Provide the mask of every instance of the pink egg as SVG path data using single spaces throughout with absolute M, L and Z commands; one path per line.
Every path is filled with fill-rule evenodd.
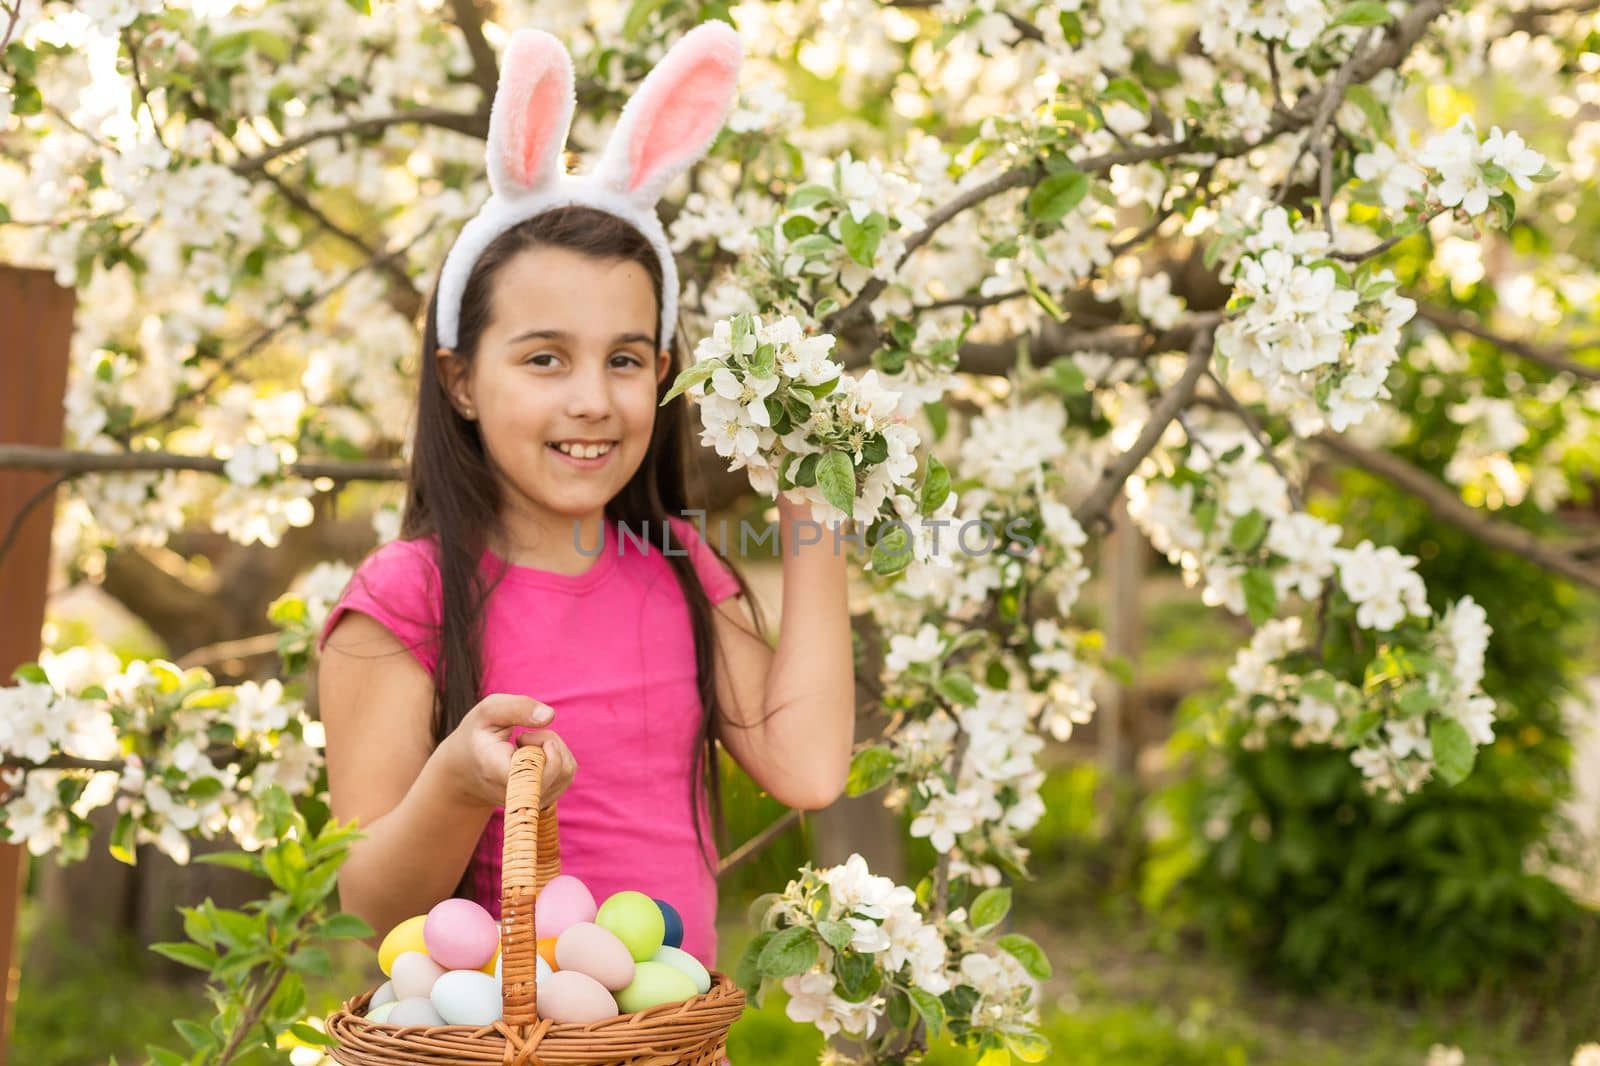
M 572 925 L 558 939 L 555 950 L 559 971 L 571 970 L 581 972 L 595 979 L 609 991 L 616 992 L 628 986 L 634 979 L 635 963 L 627 947 L 614 933 L 591 922 L 580 922 Z
M 558 875 L 545 885 L 538 895 L 535 910 L 536 938 L 559 937 L 569 927 L 580 922 L 593 922 L 599 909 L 591 892 L 578 878 L 568 875 Z
M 474 901 L 451 897 L 442 901 L 430 910 L 424 922 L 422 934 L 429 956 L 447 970 L 478 970 L 493 959 L 499 943 L 498 925 L 486 909 Z
M 578 971 L 559 970 L 547 976 L 537 987 L 536 1011 L 539 1017 L 560 1023 L 588 1023 L 616 1016 L 618 1009 L 612 994 L 593 978 Z

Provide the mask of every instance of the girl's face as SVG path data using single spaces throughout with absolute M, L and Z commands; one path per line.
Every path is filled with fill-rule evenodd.
M 648 273 L 633 260 L 595 258 L 557 247 L 539 247 L 519 253 L 497 272 L 491 297 L 491 320 L 481 337 L 469 375 L 456 374 L 456 360 L 445 360 L 451 396 L 458 409 L 476 420 L 510 514 L 549 530 L 566 520 L 593 517 L 626 485 L 644 459 L 654 427 L 658 389 L 670 366 L 670 354 L 654 349 L 659 309 Z M 557 445 L 588 455 L 604 452 L 593 459 L 563 453 Z

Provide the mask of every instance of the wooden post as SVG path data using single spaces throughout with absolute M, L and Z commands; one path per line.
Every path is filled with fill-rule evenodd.
M 51 271 L 0 266 L 0 442 L 55 446 L 61 445 L 64 394 L 71 343 L 75 293 L 56 285 Z M 26 507 L 26 512 L 0 565 L 0 682 L 8 682 L 17 665 L 38 658 L 47 590 L 55 494 L 52 474 L 0 470 L 0 541 L 5 537 Z M 0 1066 L 8 1061 L 20 969 L 17 921 L 27 870 L 23 848 L 0 843 L 0 966 L 5 976 L 5 993 L 0 1005 Z
M 1113 528 L 1103 547 L 1106 650 L 1136 665 L 1142 642 L 1142 618 L 1140 596 L 1146 562 L 1145 539 L 1127 515 L 1125 497 L 1119 496 L 1112 509 Z M 1129 686 L 1111 685 L 1097 712 L 1097 731 L 1101 764 L 1117 777 L 1133 773 L 1137 759 L 1137 669 Z

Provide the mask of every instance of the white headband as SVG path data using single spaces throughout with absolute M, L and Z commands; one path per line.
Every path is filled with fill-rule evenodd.
M 674 257 L 654 207 L 667 186 L 705 153 L 723 124 L 733 101 L 742 54 L 741 39 L 729 24 L 713 19 L 690 30 L 652 69 L 626 106 L 594 169 L 586 174 L 563 173 L 562 156 L 576 101 L 571 60 L 561 43 L 546 31 L 519 29 L 507 48 L 491 110 L 486 158 L 492 194 L 461 232 L 447 256 L 438 283 L 436 327 L 440 346 L 454 350 L 458 344 L 461 299 L 474 265 L 493 240 L 517 224 L 550 210 L 573 205 L 587 206 L 624 219 L 637 228 L 653 246 L 662 268 L 660 347 L 671 347 L 677 310 L 678 280 Z

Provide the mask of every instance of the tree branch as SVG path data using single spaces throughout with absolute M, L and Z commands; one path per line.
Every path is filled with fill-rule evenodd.
M 1489 342 L 1507 352 L 1559 372 L 1563 372 L 1592 381 L 1600 381 L 1600 366 L 1593 366 L 1578 362 L 1571 358 L 1569 350 L 1543 345 L 1498 334 L 1458 311 L 1427 302 L 1416 294 L 1407 294 L 1416 301 L 1418 316 L 1447 331 L 1464 333 Z M 1593 347 L 1600 347 L 1598 341 Z
M 482 14 L 475 0 L 451 0 L 453 20 L 462 32 L 473 62 L 473 78 L 484 94 L 485 106 L 494 99 L 497 91 L 499 75 L 496 57 L 485 37 Z
M 1352 84 L 1361 84 L 1403 61 L 1434 19 L 1448 6 L 1448 0 L 1420 0 L 1393 24 L 1384 44 L 1358 57 L 1353 53 L 1334 83 L 1317 92 L 1303 95 L 1290 110 L 1277 116 L 1259 140 L 1233 139 L 1213 143 L 1187 138 L 1181 141 L 1165 141 L 1073 162 L 1077 169 L 1086 174 L 1106 173 L 1113 166 L 1164 159 L 1204 150 L 1214 161 L 1239 156 L 1280 135 L 1309 125 L 1331 95 L 1336 100 Z M 958 195 L 929 215 L 923 228 L 908 237 L 896 269 L 920 246 L 930 240 L 938 229 L 961 212 L 1013 188 L 1030 187 L 1047 176 L 1045 166 L 1037 161 L 1020 165 Z M 870 314 L 870 305 L 887 285 L 883 278 L 871 278 L 848 304 L 826 318 L 822 328 L 837 335 L 843 328 Z
M 117 472 L 152 472 L 174 470 L 191 470 L 222 475 L 225 460 L 212 456 L 187 455 L 161 451 L 140 451 L 99 453 L 21 444 L 0 444 L 0 469 L 47 470 L 60 472 L 65 480 L 92 473 Z M 337 461 L 308 460 L 288 464 L 283 468 L 288 475 L 309 479 L 328 478 L 340 482 L 363 480 L 383 481 L 400 480 L 406 476 L 406 465 L 396 460 Z
M 1185 371 L 1175 386 L 1165 394 L 1152 410 L 1135 443 L 1108 466 L 1099 481 L 1084 500 L 1072 509 L 1075 517 L 1085 529 L 1098 525 L 1110 525 L 1107 516 L 1112 503 L 1121 491 L 1127 479 L 1156 445 L 1167 428 L 1193 396 L 1199 380 L 1209 364 L 1214 336 L 1214 330 L 1197 331 L 1191 344 Z
M 1465 503 L 1451 487 L 1392 453 L 1370 449 L 1341 436 L 1324 433 L 1311 439 L 1346 463 L 1386 479 L 1420 499 L 1435 516 L 1460 528 L 1492 547 L 1516 554 L 1577 583 L 1600 589 L 1600 566 L 1585 565 L 1574 551 L 1549 544 L 1533 532 L 1506 521 L 1495 518 Z
M 423 108 L 354 120 L 346 124 L 308 132 L 288 139 L 257 154 L 236 161 L 231 167 L 234 173 L 248 178 L 261 171 L 273 160 L 322 139 L 332 137 L 359 136 L 380 132 L 394 125 L 415 124 L 438 127 L 485 139 L 488 131 L 488 110 L 486 106 L 481 112 L 467 113 L 437 108 Z

